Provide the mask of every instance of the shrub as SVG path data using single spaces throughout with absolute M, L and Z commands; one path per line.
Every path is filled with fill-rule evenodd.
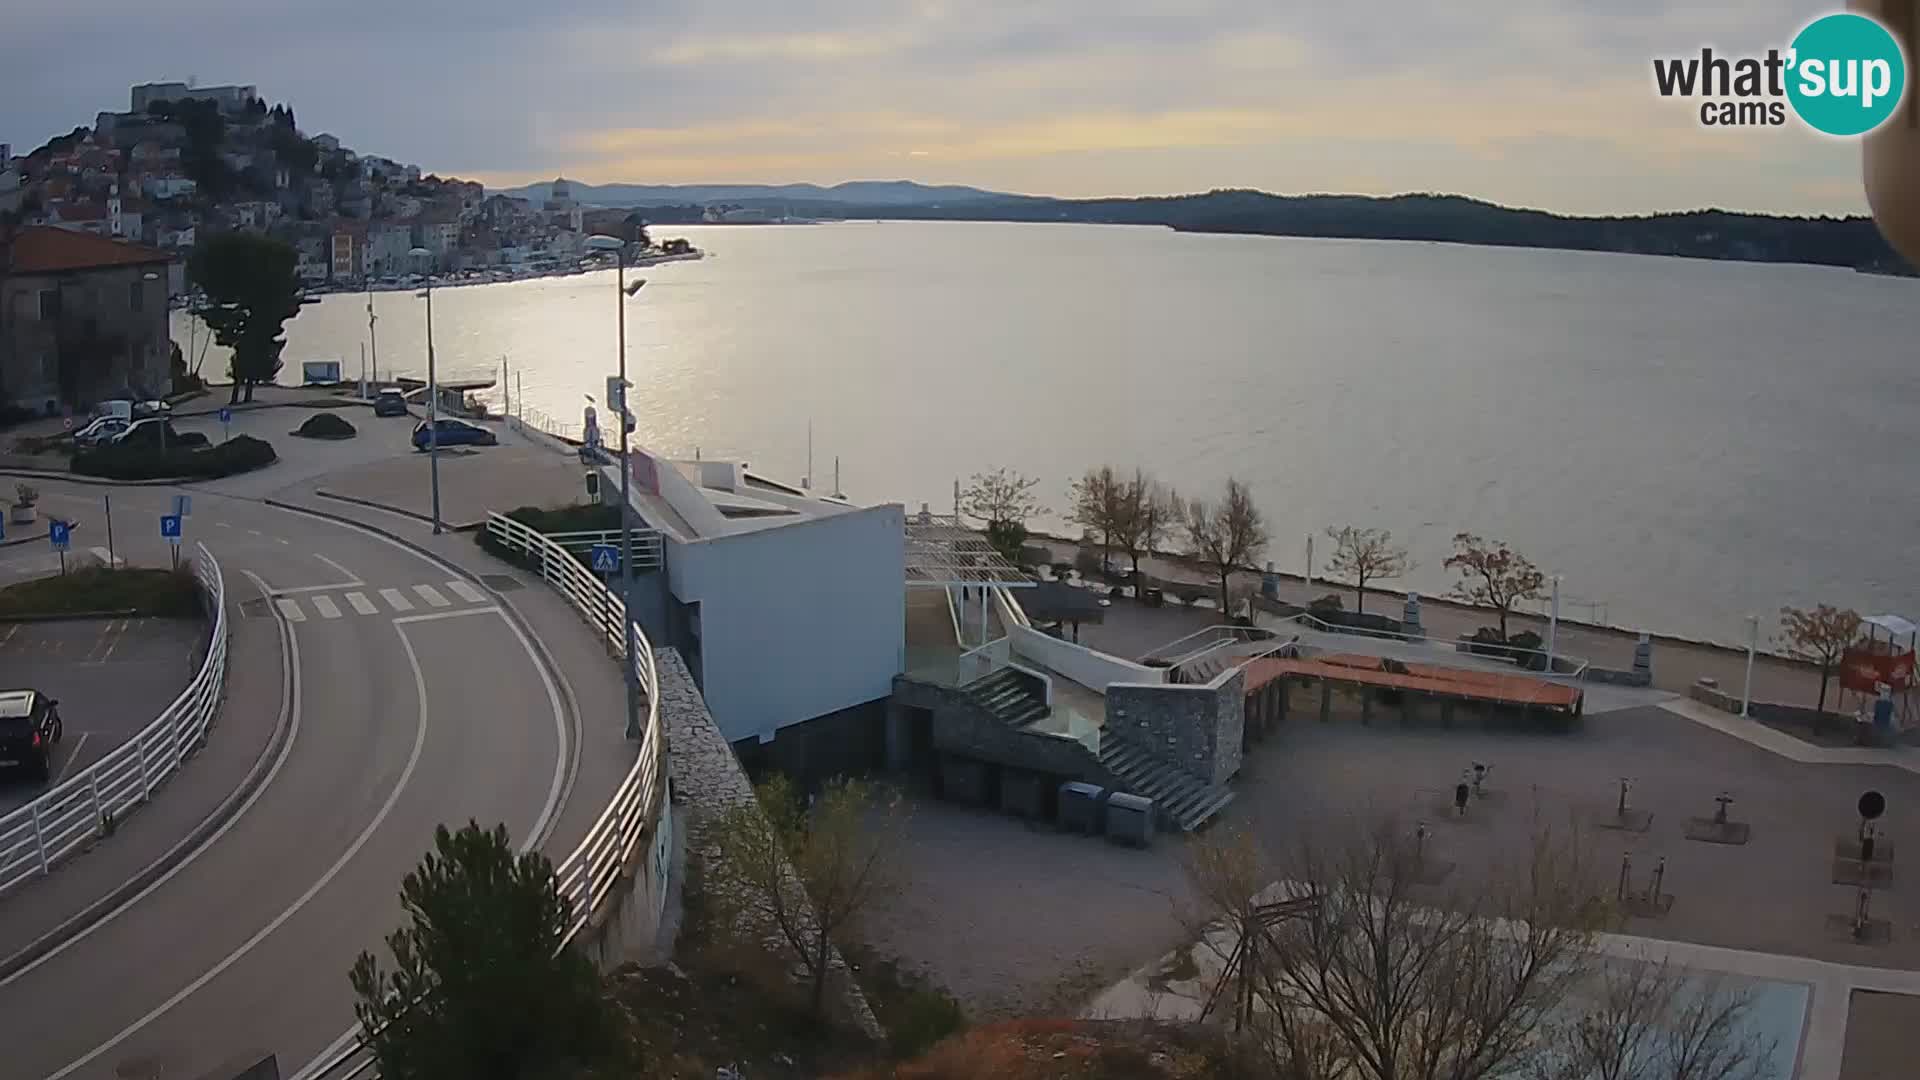
M 1344 609 L 1343 601 L 1338 594 L 1326 594 L 1311 601 L 1308 606 L 1309 612 L 1317 616 L 1322 616 L 1329 613 L 1341 613 Z
M 1180 583 L 1173 586 L 1170 591 L 1185 605 L 1192 606 L 1199 600 L 1212 595 L 1211 591 L 1207 586 L 1190 583 Z
M 331 412 L 322 412 L 311 415 L 291 434 L 301 437 L 323 439 L 345 439 L 354 437 L 357 433 L 353 425 L 341 416 Z
M 116 444 L 80 452 L 73 459 L 73 472 L 117 480 L 208 479 L 228 476 L 261 468 L 278 459 L 270 443 L 243 434 L 210 449 L 198 449 L 187 446 L 170 446 L 164 451 L 157 448 Z

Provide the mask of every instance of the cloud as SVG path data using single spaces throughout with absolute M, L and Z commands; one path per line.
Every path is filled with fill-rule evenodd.
M 1071 195 L 1174 192 L 1243 185 L 1279 190 L 1446 190 L 1563 210 L 1642 210 L 1716 203 L 1767 210 L 1860 210 L 1855 150 L 1792 130 L 1705 131 L 1684 105 L 1655 98 L 1648 78 L 1652 56 L 1779 43 L 1828 0 L 1697 0 L 1678 7 L 1656 0 L 1274 5 L 1268 0 L 818 0 L 802 5 L 772 0 L 552 0 L 536 5 L 487 0 L 339 0 L 321 17 L 294 21 L 241 0 L 185 0 L 164 10 L 126 0 L 74 0 L 11 13 L 0 41 L 0 137 L 23 147 L 124 104 L 127 82 L 183 77 L 259 83 L 270 98 L 291 101 L 308 131 L 330 130 L 358 148 L 497 183 L 564 174 L 636 182 L 836 180 L 909 172 L 917 179 Z

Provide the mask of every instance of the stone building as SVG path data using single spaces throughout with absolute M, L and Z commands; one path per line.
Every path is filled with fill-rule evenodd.
M 116 396 L 157 397 L 167 389 L 169 280 L 169 257 L 165 252 L 104 237 L 52 227 L 27 227 L 0 233 L 0 401 L 51 413 Z

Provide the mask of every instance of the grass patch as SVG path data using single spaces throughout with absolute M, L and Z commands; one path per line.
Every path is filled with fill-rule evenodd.
M 0 589 L 0 616 L 75 614 L 99 611 L 131 611 L 143 616 L 174 617 L 196 617 L 202 614 L 200 587 L 189 570 L 146 569 L 93 567 L 22 582 Z

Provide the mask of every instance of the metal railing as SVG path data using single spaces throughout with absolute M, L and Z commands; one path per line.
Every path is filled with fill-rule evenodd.
M 663 564 L 663 541 L 658 529 L 634 529 L 632 541 L 635 571 L 658 570 Z M 575 554 L 585 554 L 596 544 L 606 544 L 616 546 L 620 544 L 620 531 L 616 530 L 559 532 L 545 534 L 549 540 Z
M 590 926 L 631 869 L 640 842 L 661 815 L 664 802 L 665 739 L 659 713 L 657 677 L 652 647 L 639 627 L 635 626 L 634 672 L 646 697 L 646 717 L 637 760 L 579 844 L 553 868 L 558 891 L 569 903 L 572 915 L 563 943 L 570 944 Z M 598 633 L 603 643 L 618 660 L 625 646 L 623 601 L 560 545 L 538 531 L 498 513 L 489 513 L 487 528 L 500 542 L 519 550 L 538 563 L 543 580 L 562 594 Z M 377 1075 L 371 1052 L 358 1039 L 305 1076 L 313 1080 L 356 1080 Z
M 1285 623 L 1318 634 L 1337 635 L 1341 649 L 1379 655 L 1390 655 L 1380 650 L 1388 645 L 1400 650 L 1392 653 L 1396 658 L 1418 662 L 1458 664 L 1452 657 L 1469 656 L 1480 666 L 1497 671 L 1514 666 L 1520 655 L 1540 657 L 1543 669 L 1549 652 L 1545 649 L 1528 649 L 1510 645 L 1473 642 L 1469 639 L 1439 637 L 1365 628 L 1353 628 L 1327 622 L 1309 613 L 1303 612 L 1285 617 L 1270 616 L 1261 629 L 1276 634 Z M 1589 659 L 1556 650 L 1552 655 L 1553 671 L 1536 670 L 1543 677 L 1583 679 L 1592 663 Z M 1317 647 L 1327 647 L 1327 641 L 1302 641 Z
M 213 620 L 204 660 L 187 686 L 158 716 L 129 740 L 25 806 L 0 817 L 0 895 L 29 879 L 49 873 L 52 867 L 99 836 L 108 834 L 148 798 L 203 741 L 224 689 L 228 634 L 223 575 L 211 552 L 201 543 L 193 567 Z

